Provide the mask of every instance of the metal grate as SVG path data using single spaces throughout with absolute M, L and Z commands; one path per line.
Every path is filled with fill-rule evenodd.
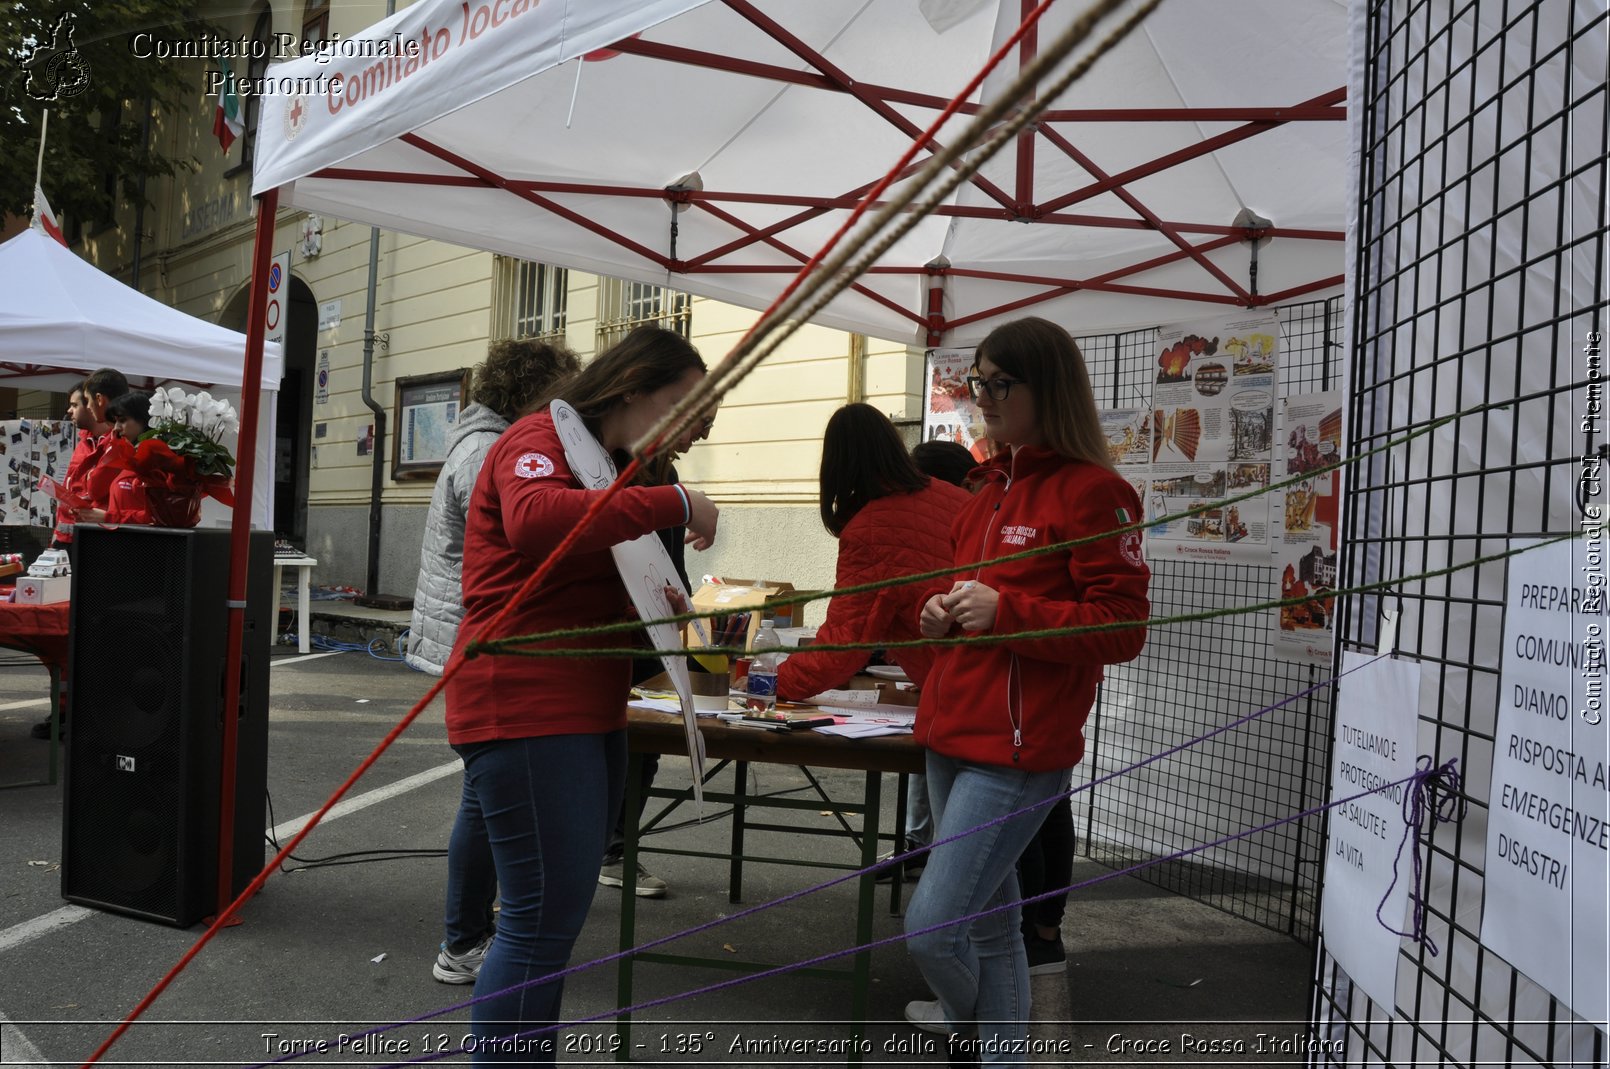
M 529 339 L 563 343 L 567 322 L 569 278 L 567 269 L 498 255 L 495 259 L 492 336 L 496 338 Z
M 1420 581 L 1409 577 L 1506 549 L 1517 539 L 1570 532 L 1583 521 L 1575 496 L 1584 458 L 1603 450 L 1603 434 L 1583 427 L 1588 381 L 1603 376 L 1581 352 L 1601 340 L 1606 286 L 1606 5 L 1555 0 L 1452 5 L 1408 0 L 1371 0 L 1358 23 L 1362 80 L 1349 99 L 1360 127 L 1362 154 L 1348 436 L 1354 450 L 1367 449 L 1440 417 L 1491 402 L 1512 403 L 1473 414 L 1398 449 L 1349 478 L 1342 563 L 1344 585 L 1403 576 L 1392 605 L 1403 612 L 1397 649 L 1421 664 L 1420 750 L 1440 761 L 1457 758 L 1469 807 L 1463 819 L 1423 835 L 1427 931 L 1442 953 L 1405 940 L 1399 952 L 1396 1006 L 1376 1004 L 1351 985 L 1320 944 L 1313 1019 L 1339 1047 L 1327 1064 L 1605 1065 L 1606 1037 L 1481 943 L 1488 798 L 1497 710 L 1505 581 L 1514 559 Z M 1374 650 L 1380 598 L 1345 599 L 1339 625 L 1345 647 Z
M 1115 867 L 1127 867 L 1311 808 L 1322 799 L 1330 736 L 1330 697 L 1322 691 L 1260 721 L 1073 798 L 1087 857 Z M 1088 751 L 1075 776 L 1087 782 L 1207 732 L 1231 720 L 1309 689 L 1322 678 L 1314 668 L 1277 659 L 1270 652 L 1271 611 L 1152 630 L 1140 659 L 1108 670 L 1100 699 L 1087 727 Z M 1318 822 L 1309 820 L 1280 827 L 1193 857 L 1147 867 L 1139 878 L 1308 942 L 1316 927 L 1319 849 Z M 1152 615 L 1164 616 L 1268 600 L 1276 586 L 1272 565 L 1153 561 Z M 1338 299 L 1282 307 L 1279 389 L 1282 396 L 1331 388 L 1343 305 Z M 1157 357 L 1157 330 L 1079 338 L 1099 401 L 1113 408 L 1149 407 Z
M 649 284 L 601 277 L 597 334 L 597 351 L 602 352 L 621 340 L 632 330 L 640 326 L 655 325 L 674 331 L 685 338 L 691 337 L 691 296 L 687 293 Z

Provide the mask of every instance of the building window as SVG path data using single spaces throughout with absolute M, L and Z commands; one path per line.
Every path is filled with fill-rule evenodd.
M 329 39 L 330 0 L 309 0 L 304 10 L 301 35 L 303 53 L 310 52 L 313 48 Z
M 259 43 L 253 49 L 254 57 L 247 62 L 245 75 L 252 87 L 261 84 L 260 78 L 265 77 L 271 54 L 272 16 L 271 11 L 265 8 L 258 16 L 252 32 L 252 40 Z M 225 173 L 232 175 L 244 171 L 249 173 L 252 167 L 260 106 L 257 92 L 241 94 L 244 130 L 239 139 L 241 154 L 240 161 Z
M 511 338 L 535 338 L 546 341 L 564 341 L 568 292 L 568 272 L 564 268 L 506 257 L 498 257 L 494 336 Z
M 689 294 L 650 284 L 614 279 L 601 279 L 597 347 L 601 351 L 621 340 L 634 328 L 645 325 L 658 325 L 686 337 L 691 336 L 691 298 Z

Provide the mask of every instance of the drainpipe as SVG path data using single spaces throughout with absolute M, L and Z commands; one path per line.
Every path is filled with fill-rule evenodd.
M 375 329 L 380 232 L 378 228 L 371 228 L 369 263 L 366 299 L 361 399 L 374 416 L 375 428 L 372 449 L 371 495 L 369 507 L 366 580 L 363 593 L 353 600 L 359 606 L 388 609 L 407 609 L 412 607 L 412 597 L 378 593 L 381 541 L 384 453 L 387 431 L 387 415 L 375 399 L 372 390 L 374 347 L 378 336 Z M 395 12 L 395 0 L 387 0 L 387 18 Z M 389 339 L 383 339 L 382 344 L 389 345 Z

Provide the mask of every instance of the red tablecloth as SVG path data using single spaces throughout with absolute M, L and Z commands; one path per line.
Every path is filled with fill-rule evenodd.
M 44 605 L 0 603 L 0 647 L 13 649 L 33 655 L 55 672 L 64 673 L 68 662 L 69 602 L 61 602 Z

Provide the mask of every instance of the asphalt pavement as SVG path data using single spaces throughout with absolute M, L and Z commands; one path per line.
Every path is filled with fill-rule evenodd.
M 439 942 L 446 845 L 460 784 L 438 702 L 428 707 L 242 911 L 243 924 L 225 929 L 189 963 L 99 1064 L 248 1066 L 312 1050 L 288 1064 L 390 1065 L 423 1058 L 456 1045 L 464 1034 L 470 988 L 437 984 L 429 971 Z M 1214 1064 L 1301 1062 L 1258 1034 L 1287 1038 L 1305 1031 L 1309 951 L 1288 938 L 1126 878 L 1076 893 L 1065 926 L 1070 971 L 1034 980 L 1036 1064 L 1202 1062 L 1189 1042 L 1242 1043 L 1243 1057 L 1210 1056 Z M 927 990 L 899 944 L 874 951 L 868 1024 L 852 1044 L 848 984 L 837 978 L 789 974 L 695 995 L 738 974 L 729 969 L 640 964 L 636 976 L 634 1022 L 629 1039 L 616 1032 L 616 967 L 607 961 L 567 979 L 565 1014 L 580 1023 L 563 1034 L 561 1062 L 610 1066 L 623 1051 L 634 1062 L 670 1065 L 846 1065 L 856 1045 L 863 1065 L 944 1064 L 943 1047 L 904 1023 L 902 1008 Z M 60 896 L 62 787 L 58 784 L 0 789 L 0 1066 L 81 1064 L 194 944 L 205 927 L 183 930 L 66 903 Z M 298 656 L 286 650 L 271 667 L 269 762 L 270 823 L 282 842 L 326 800 L 433 682 L 399 663 L 356 652 Z M 846 884 L 701 932 L 665 949 L 673 953 L 788 964 L 852 945 L 854 888 Z M 661 854 L 650 864 L 671 886 L 666 899 L 637 901 L 639 941 L 715 922 L 829 878 L 809 868 L 750 864 L 741 905 L 728 902 L 726 866 L 715 860 Z M 0 672 L 0 785 L 45 775 L 47 745 L 27 735 L 48 705 L 45 671 L 15 657 Z M 597 962 L 617 951 L 620 891 L 600 887 L 572 965 Z M 723 808 L 711 805 L 703 822 L 677 822 L 644 846 L 721 850 L 730 831 Z M 847 863 L 857 856 L 849 840 L 771 833 L 770 841 L 751 833 L 767 851 Z M 753 766 L 749 790 L 809 797 L 809 783 L 794 769 Z M 881 891 L 872 938 L 897 937 L 902 927 Z M 830 795 L 858 796 L 859 774 L 818 772 Z M 826 828 L 833 820 L 827 803 L 784 818 Z M 686 761 L 666 758 L 659 783 L 687 783 Z M 377 1026 L 400 1023 L 383 1037 L 353 1038 Z M 1103 871 L 1081 860 L 1076 879 Z M 892 823 L 891 779 L 883 793 Z

